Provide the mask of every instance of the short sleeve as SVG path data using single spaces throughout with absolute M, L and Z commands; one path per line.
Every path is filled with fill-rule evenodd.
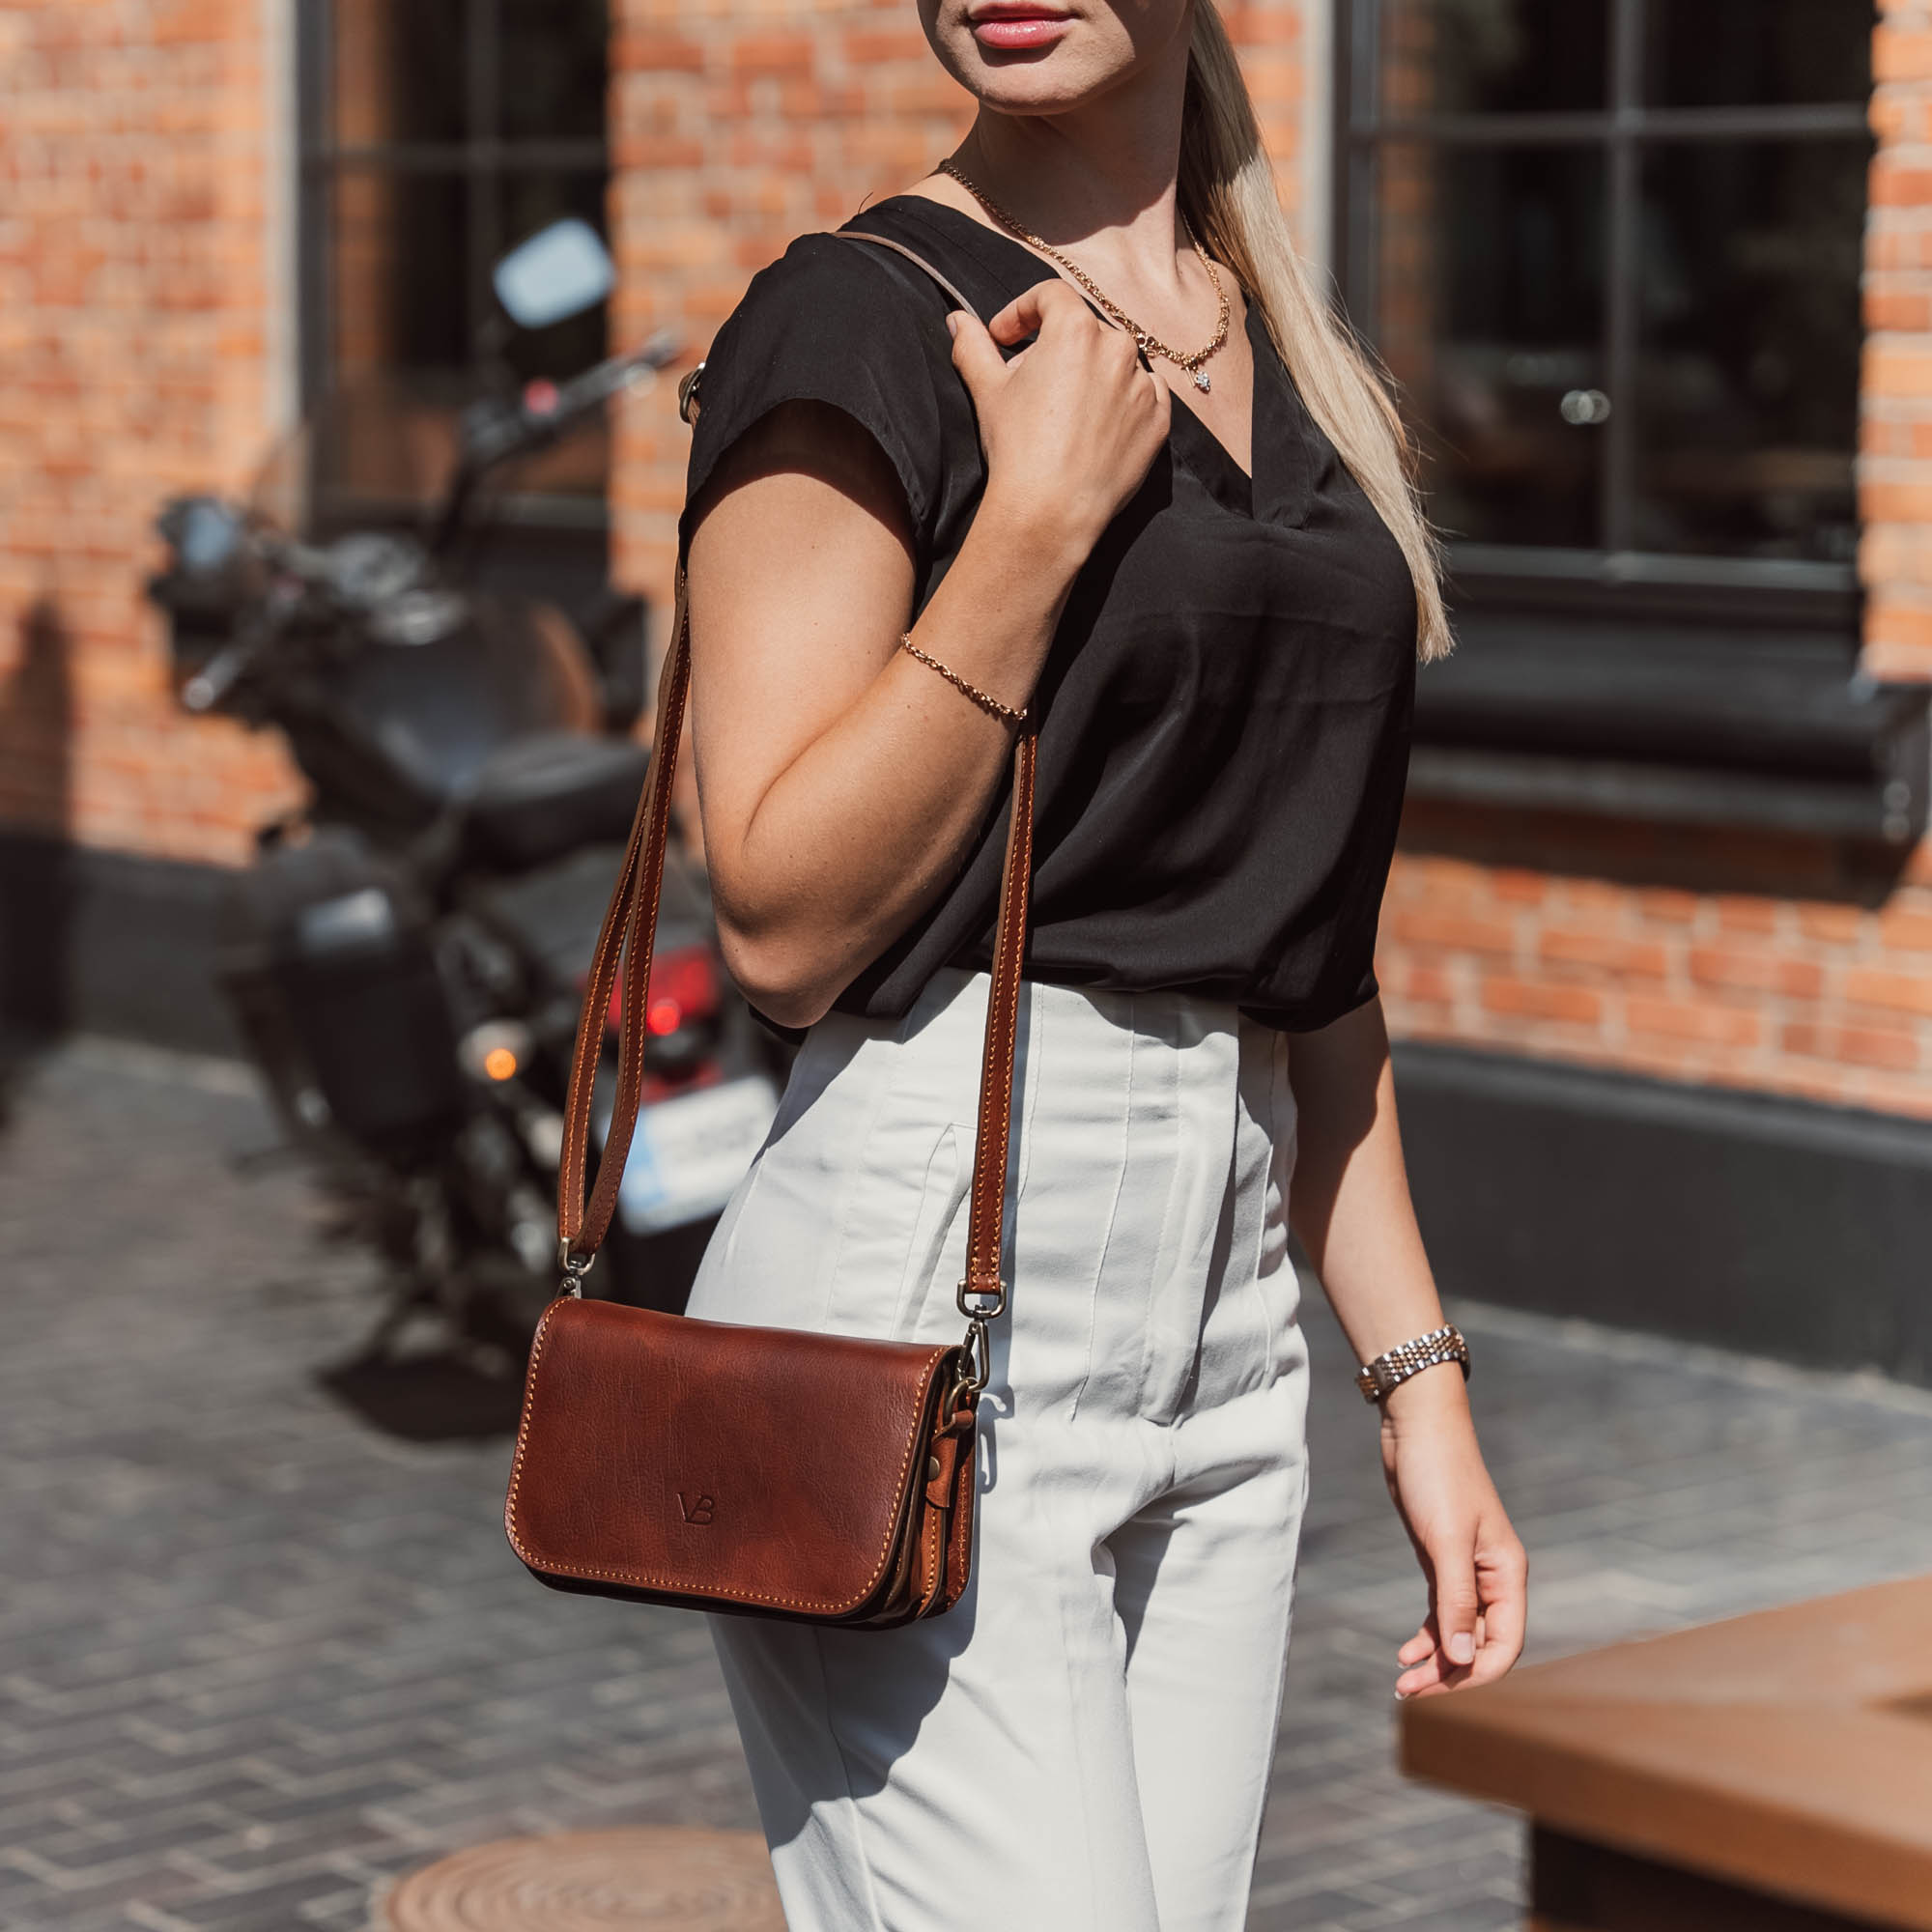
M 758 274 L 710 348 L 700 381 L 679 540 L 689 544 L 691 506 L 731 445 L 777 406 L 813 400 L 838 408 L 867 430 L 889 460 L 903 489 L 914 530 L 929 542 L 944 486 L 945 427 L 935 381 L 934 355 L 943 348 L 950 372 L 950 344 L 938 293 L 914 296 L 895 264 L 873 245 L 814 233 L 794 242 L 783 257 Z

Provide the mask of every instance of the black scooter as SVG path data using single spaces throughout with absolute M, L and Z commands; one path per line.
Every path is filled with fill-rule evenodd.
M 391 1258 L 393 1293 L 369 1349 L 381 1353 L 420 1310 L 440 1312 L 461 1335 L 520 1351 L 554 1284 L 554 1175 L 581 988 L 649 757 L 628 732 L 643 702 L 642 606 L 610 597 L 583 636 L 553 603 L 479 589 L 472 567 L 487 484 L 597 418 L 607 403 L 670 361 L 675 346 L 660 337 L 566 381 L 486 397 L 462 414 L 455 466 L 423 530 L 363 527 L 298 537 L 255 507 L 197 496 L 170 501 L 157 521 L 171 562 L 149 589 L 168 615 L 181 702 L 281 730 L 313 794 L 303 810 L 261 832 L 256 865 L 237 877 L 222 930 L 223 985 L 291 1142 L 316 1161 L 360 1230 Z M 712 1221 L 769 1125 L 776 1103 L 775 1048 L 724 977 L 701 873 L 668 863 L 648 1015 L 647 1088 L 612 1237 L 592 1292 L 676 1306 Z M 595 304 L 610 289 L 610 263 L 592 230 L 565 221 L 533 238 L 497 266 L 497 291 L 513 322 L 536 328 Z M 322 488 L 312 469 L 295 482 L 311 508 Z M 600 1071 L 600 1112 L 608 1119 L 611 1065 Z

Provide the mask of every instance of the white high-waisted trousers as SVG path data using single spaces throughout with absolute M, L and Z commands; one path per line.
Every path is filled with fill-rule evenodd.
M 1222 1005 L 1177 994 L 1101 995 L 1027 982 L 1017 1066 L 1020 1131 L 1009 1206 L 1010 1313 L 993 1328 L 993 1380 L 980 1405 L 981 1492 L 972 1585 L 952 1613 L 889 1633 L 841 1632 L 723 1616 L 712 1620 L 791 1932 L 1240 1932 L 1279 1711 L 1305 1474 L 1306 1356 L 1285 1219 L 1294 1123 L 1284 1037 Z M 987 979 L 948 970 L 900 1022 L 829 1016 L 808 1035 L 770 1137 L 721 1221 L 697 1278 L 690 1312 L 708 1319 L 924 1341 L 955 1338 Z

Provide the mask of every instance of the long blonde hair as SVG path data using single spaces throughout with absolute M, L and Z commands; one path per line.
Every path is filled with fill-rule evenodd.
M 1292 240 L 1244 78 L 1214 0 L 1195 0 L 1178 182 L 1180 213 L 1206 248 L 1231 268 L 1259 304 L 1269 332 L 1307 407 L 1402 547 L 1416 590 L 1418 654 L 1425 662 L 1445 655 L 1452 645 L 1441 593 L 1439 549 L 1419 499 L 1414 479 L 1414 449 L 1392 399 L 1366 353 L 1323 300 Z

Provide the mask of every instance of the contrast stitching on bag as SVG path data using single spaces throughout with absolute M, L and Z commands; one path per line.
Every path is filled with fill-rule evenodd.
M 662 873 L 669 828 L 669 797 L 688 690 L 688 600 L 680 600 L 680 620 L 664 704 L 648 799 L 648 819 L 641 876 L 657 881 L 657 890 L 648 895 L 635 890 L 624 959 L 628 972 L 625 1022 L 620 1031 L 619 1081 L 611 1128 L 586 1214 L 586 1233 L 600 1244 L 616 1206 L 625 1161 L 636 1122 L 637 1102 L 643 1076 L 643 1027 L 638 1020 L 646 998 L 661 898 Z
M 1026 923 L 1025 894 L 1030 881 L 1032 831 L 1033 740 L 1022 739 L 1015 765 L 1011 829 L 1006 867 L 1004 917 L 996 933 L 995 970 L 988 995 L 994 1051 L 1002 1057 L 1001 1078 L 996 1082 L 986 1077 L 993 1068 L 983 1066 L 979 1122 L 980 1145 L 987 1152 L 989 1183 L 983 1191 L 976 1187 L 970 1225 L 967 1275 L 969 1283 L 987 1272 L 998 1278 L 1004 1259 L 998 1251 L 986 1254 L 1004 1218 L 1004 1199 L 1011 1118 L 1011 1082 L 1017 1032 L 1017 975 L 1023 956 Z M 1013 1010 L 1009 1013 L 999 993 L 1010 971 L 1014 983 Z
M 600 1245 L 615 1208 L 642 1071 L 641 1044 L 632 1047 L 633 1022 L 620 1028 L 618 1092 L 605 1151 L 587 1208 L 582 1196 L 594 1082 L 603 1028 L 626 948 L 641 914 L 639 883 L 644 875 L 657 878 L 642 940 L 644 980 L 647 986 L 668 822 L 668 792 L 688 690 L 688 595 L 680 567 L 675 603 L 673 635 L 647 781 L 640 796 L 613 895 L 594 948 L 588 989 L 577 1030 L 566 1102 L 564 1142 L 559 1162 L 558 1235 L 573 1246 L 586 1234 L 591 1254 Z M 630 962 L 636 971 L 638 948 L 633 944 Z M 628 1110 L 631 1121 L 617 1124 Z
M 575 1239 L 582 1225 L 584 1169 L 587 1158 L 589 1092 L 585 1090 L 581 1110 L 578 1104 L 578 1067 L 593 1053 L 615 980 L 614 952 L 621 952 L 623 931 L 629 923 L 635 892 L 635 861 L 643 842 L 649 806 L 648 787 L 639 806 L 620 871 L 619 889 L 608 909 L 593 954 L 589 986 L 601 989 L 601 999 L 587 997 L 580 1020 L 573 1058 L 572 1091 L 567 1098 L 567 1124 L 559 1181 L 559 1197 L 567 1237 Z M 583 1132 L 576 1131 L 582 1118 Z
M 927 1612 L 943 1587 L 945 1577 L 942 1511 L 928 1502 L 926 1506 L 924 1547 L 923 1557 L 923 1574 L 919 1598 L 919 1614 L 923 1615 Z
M 952 1591 L 946 1601 L 954 1603 L 963 1591 L 964 1579 L 970 1560 L 970 1549 L 975 1495 L 973 1444 L 970 1440 L 962 1454 L 961 1465 L 955 1477 L 954 1520 L 952 1537 L 953 1551 L 952 1575 L 961 1579 L 958 1588 Z
M 1012 1081 L 1017 1033 L 1018 976 L 1023 960 L 1026 927 L 1025 900 L 1030 883 L 1033 806 L 1033 757 L 1030 742 L 1028 753 L 1021 761 L 1019 813 L 1010 867 L 1013 874 L 1012 898 L 1018 902 L 1019 916 L 1011 920 L 1013 933 L 1008 949 L 1011 955 L 1010 980 L 1013 996 L 1012 1011 L 1002 1013 L 1004 1059 L 999 1094 L 1001 1197 L 994 1211 L 1003 1218 L 1006 1171 L 1011 1132 Z M 990 1259 L 996 1275 L 1003 1267 L 1004 1257 L 997 1252 Z
M 524 1541 L 516 1521 L 521 1479 L 529 1431 L 534 1415 L 538 1367 L 557 1302 L 554 1302 L 540 1321 L 532 1345 L 523 1418 L 519 1431 L 505 1512 L 505 1532 L 517 1555 L 532 1568 L 582 1580 L 594 1578 L 616 1581 L 641 1588 L 683 1588 L 678 1579 L 631 1571 L 603 1569 L 546 1561 Z M 889 1561 L 893 1545 L 893 1526 L 889 1523 L 880 1557 L 864 1588 L 849 1600 L 822 1602 L 723 1587 L 699 1592 L 684 1589 L 684 1594 L 826 1613 L 838 1613 L 857 1607 L 875 1587 Z M 923 1413 L 932 1377 L 952 1350 L 944 1346 L 933 1350 L 915 1406 L 898 1474 L 901 1492 L 912 1457 L 918 1418 Z

